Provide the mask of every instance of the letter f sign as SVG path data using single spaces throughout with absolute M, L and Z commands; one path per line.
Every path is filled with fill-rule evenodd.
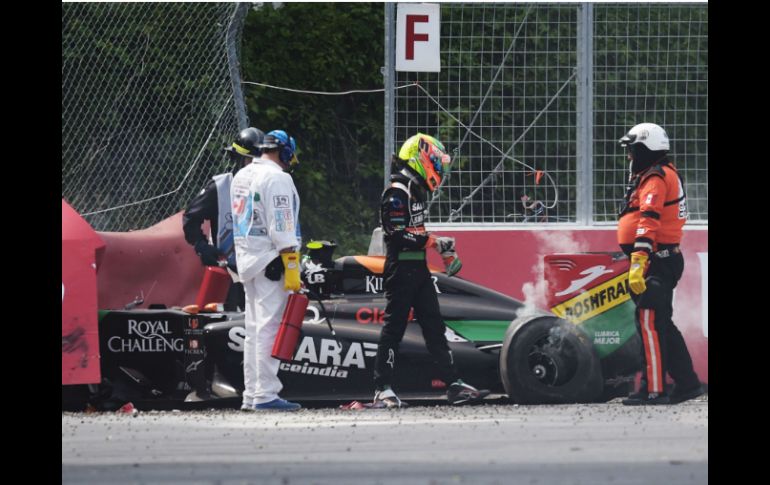
M 433 4 L 398 3 L 396 31 L 395 39 L 396 55 L 396 71 L 425 72 L 440 72 L 441 68 L 440 41 L 441 36 L 440 25 L 440 4 Z
M 410 60 L 414 60 L 414 42 L 421 41 L 427 42 L 429 39 L 429 35 L 423 33 L 419 34 L 415 34 L 415 23 L 428 23 L 429 19 L 428 15 L 406 15 L 406 59 Z

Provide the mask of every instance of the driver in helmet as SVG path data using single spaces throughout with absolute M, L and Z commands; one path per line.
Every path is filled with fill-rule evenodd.
M 437 363 L 443 382 L 448 383 L 447 398 L 452 405 L 481 400 L 490 392 L 486 390 L 479 390 L 465 383 L 460 379 L 445 335 L 446 327 L 441 315 L 436 291 L 426 260 L 426 249 L 435 248 L 448 263 L 447 273 L 451 275 L 459 271 L 459 261 L 456 257 L 454 238 L 437 236 L 426 231 L 424 224 L 425 203 L 429 192 L 436 190 L 449 166 L 450 160 L 442 143 L 432 136 L 419 133 L 407 139 L 400 149 L 397 164 L 400 170 L 391 175 L 389 187 L 383 192 L 380 210 L 386 248 L 386 258 L 383 277 L 387 303 L 376 356 L 374 373 L 375 389 L 374 405 L 378 407 L 400 407 L 404 405 L 391 387 L 394 370 L 398 360 L 398 348 L 406 329 L 410 309 L 414 309 L 416 321 L 420 324 L 427 348 Z
M 232 216 L 230 208 L 230 186 L 234 175 L 255 157 L 259 157 L 261 153 L 259 146 L 263 141 L 264 133 L 256 128 L 250 127 L 240 131 L 232 145 L 226 148 L 232 165 L 232 170 L 213 176 L 198 194 L 189 204 L 183 215 L 183 228 L 185 239 L 195 250 L 204 266 L 218 266 L 220 259 L 226 261 L 228 272 L 233 280 L 223 306 L 225 311 L 233 311 L 244 310 L 245 299 L 243 287 L 238 278 L 232 232 Z M 210 220 L 211 238 L 203 233 L 202 226 L 205 220 Z
M 630 167 L 629 183 L 625 197 L 625 205 L 620 213 L 617 234 L 619 246 L 631 261 L 628 280 L 632 298 L 636 305 L 635 324 L 641 339 L 640 350 L 642 373 L 640 389 L 623 400 L 623 405 L 649 405 L 672 404 L 696 397 L 704 392 L 693 368 L 691 357 L 681 333 L 672 320 L 673 291 L 684 270 L 684 259 L 679 246 L 687 216 L 686 199 L 683 181 L 667 154 L 669 150 L 669 137 L 663 128 L 653 123 L 642 123 L 635 126 L 618 141 L 626 149 Z M 675 383 L 672 393 L 667 392 L 665 384 L 666 373 L 670 374 Z

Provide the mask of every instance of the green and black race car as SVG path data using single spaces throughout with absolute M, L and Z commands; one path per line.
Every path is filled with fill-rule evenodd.
M 563 403 L 600 401 L 627 394 L 640 364 L 637 351 L 639 343 L 631 318 L 604 319 L 600 329 L 566 320 L 550 312 L 528 308 L 520 301 L 462 278 L 433 271 L 433 280 L 447 328 L 446 335 L 462 379 L 478 388 L 485 388 L 516 403 Z M 243 385 L 243 313 L 188 313 L 178 309 L 158 309 L 101 311 L 99 325 L 102 384 L 68 390 L 68 395 L 83 398 L 106 410 L 126 403 L 201 401 L 232 399 L 239 404 Z M 280 396 L 293 401 L 318 401 L 371 400 L 373 393 L 373 366 L 386 303 L 382 276 L 384 256 L 347 256 L 331 261 L 333 246 L 325 245 L 304 257 L 303 279 L 312 296 L 292 361 L 281 362 L 279 376 L 284 386 Z M 418 321 L 411 321 L 402 340 L 393 387 L 402 399 L 443 399 L 448 384 L 442 381 L 425 346 Z M 609 346 L 595 344 L 597 332 L 623 337 Z

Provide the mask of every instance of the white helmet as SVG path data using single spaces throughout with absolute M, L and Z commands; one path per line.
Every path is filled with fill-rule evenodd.
M 656 124 L 650 123 L 642 123 L 635 126 L 623 137 L 619 140 L 620 144 L 624 147 L 638 143 L 645 145 L 651 151 L 669 150 L 669 137 L 663 128 Z

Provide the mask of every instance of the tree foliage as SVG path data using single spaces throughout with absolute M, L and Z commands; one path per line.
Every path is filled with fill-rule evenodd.
M 337 96 L 298 93 L 245 84 L 244 91 L 250 124 L 264 130 L 283 129 L 296 138 L 300 165 L 294 176 L 301 199 L 300 219 L 304 239 L 333 239 L 339 244 L 338 255 L 366 252 L 372 229 L 378 225 L 377 202 L 382 189 L 383 159 L 383 92 L 359 93 Z M 300 90 L 334 92 L 384 87 L 380 68 L 383 62 L 384 14 L 383 4 L 357 3 L 286 3 L 277 8 L 266 3 L 249 13 L 244 26 L 241 63 L 243 80 Z

